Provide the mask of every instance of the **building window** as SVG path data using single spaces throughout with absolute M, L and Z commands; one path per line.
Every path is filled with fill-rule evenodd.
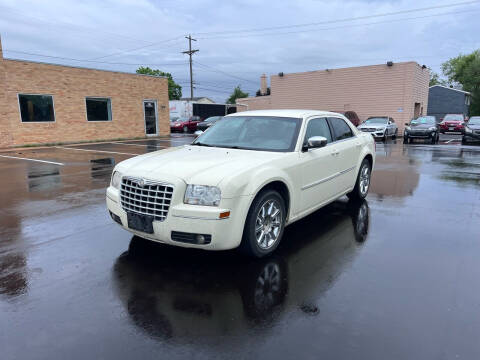
M 21 118 L 21 122 L 54 122 L 55 120 L 53 98 L 51 95 L 34 95 L 20 94 L 18 95 Z
M 112 121 L 111 110 L 111 100 L 108 98 L 98 98 L 86 97 L 86 103 L 87 121 Z

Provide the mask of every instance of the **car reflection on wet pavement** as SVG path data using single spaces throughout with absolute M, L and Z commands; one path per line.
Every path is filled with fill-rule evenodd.
M 480 214 L 480 147 L 445 144 L 438 145 L 387 143 L 377 145 L 377 162 L 368 199 L 360 204 L 341 200 L 286 228 L 285 237 L 274 256 L 259 260 L 246 259 L 234 251 L 214 253 L 169 247 L 134 238 L 111 221 L 105 209 L 105 191 L 114 164 L 131 156 L 189 142 L 191 138 L 176 137 L 171 140 L 148 140 L 13 151 L 0 153 L 28 159 L 0 158 L 0 342 L 2 359 L 169 358 L 248 358 L 423 359 L 480 358 L 480 319 L 478 315 L 480 292 L 476 286 L 480 273 L 478 262 Z

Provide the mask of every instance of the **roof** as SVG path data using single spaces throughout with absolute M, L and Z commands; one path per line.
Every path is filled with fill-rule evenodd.
M 455 91 L 463 93 L 470 95 L 470 92 L 465 91 L 449 87 L 441 85 L 432 85 L 434 86 L 430 86 L 429 88 L 438 87 L 444 88 L 446 89 Z
M 198 101 L 204 99 L 206 99 L 212 102 L 214 102 L 214 101 L 207 97 L 203 97 L 205 96 L 201 97 L 195 97 L 191 98 L 189 97 L 184 97 L 179 100 L 186 101 Z
M 300 109 L 281 109 L 277 110 L 258 110 L 244 111 L 232 114 L 226 116 L 236 116 L 240 115 L 244 116 L 265 116 L 288 117 L 299 118 L 303 117 L 314 116 L 325 116 L 334 115 L 338 114 L 333 112 L 327 111 L 318 110 Z

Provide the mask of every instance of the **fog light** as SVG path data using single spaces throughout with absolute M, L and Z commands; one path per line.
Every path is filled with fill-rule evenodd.
M 204 235 L 199 234 L 197 235 L 196 236 L 196 240 L 198 244 L 203 244 L 205 243 L 205 239 Z

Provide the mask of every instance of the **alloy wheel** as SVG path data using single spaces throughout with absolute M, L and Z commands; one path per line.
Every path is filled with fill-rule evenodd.
M 275 200 L 269 199 L 261 206 L 257 214 L 255 225 L 255 235 L 258 246 L 263 250 L 271 248 L 278 240 L 282 226 L 283 216 L 280 204 Z
M 362 168 L 360 174 L 360 191 L 363 197 L 367 194 L 369 188 L 370 180 L 370 170 L 369 166 L 365 164 Z

